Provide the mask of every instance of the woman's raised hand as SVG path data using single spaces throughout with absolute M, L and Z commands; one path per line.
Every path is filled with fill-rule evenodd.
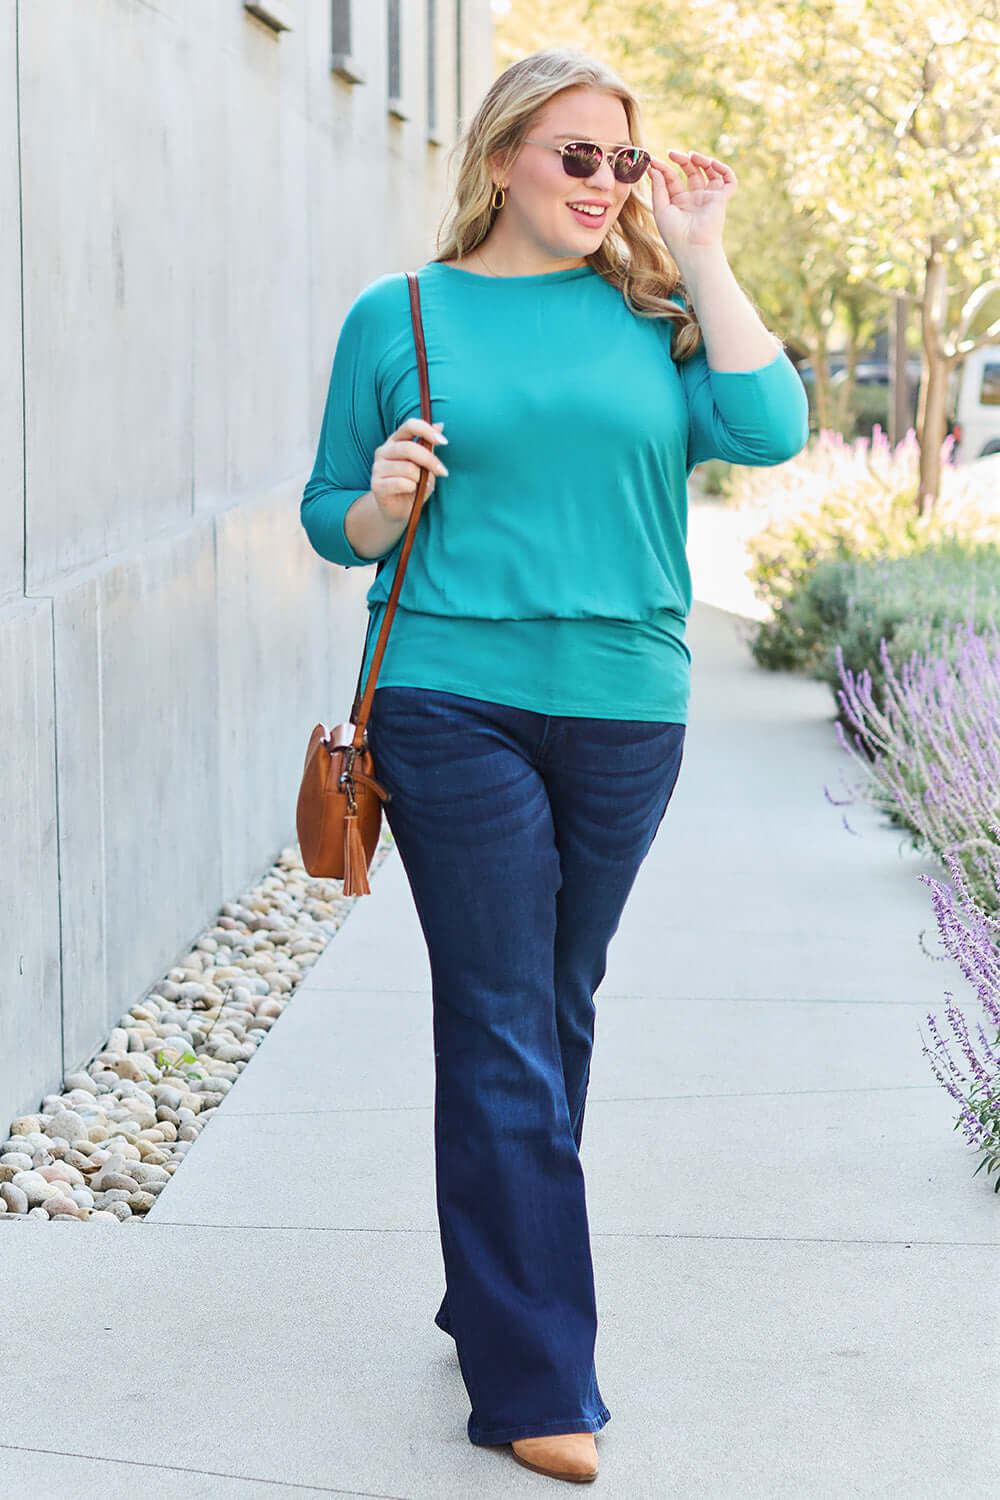
M 737 180 L 732 168 L 719 160 L 701 153 L 672 150 L 667 153 L 669 160 L 651 159 L 649 174 L 651 180 L 654 215 L 660 234 L 675 260 L 687 253 L 715 246 L 721 242 L 727 202 L 737 189 Z
M 448 471 L 430 445 L 449 442 L 442 432 L 443 422 L 431 424 L 418 417 L 410 417 L 375 450 L 370 487 L 379 509 L 387 520 L 399 524 L 408 520 L 416 494 L 422 470 L 427 468 L 430 472 L 426 495 L 432 494 L 437 475 L 447 475 Z

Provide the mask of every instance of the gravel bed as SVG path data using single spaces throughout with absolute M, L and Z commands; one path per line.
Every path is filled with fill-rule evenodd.
M 44 1097 L 39 1112 L 15 1119 L 0 1147 L 0 1218 L 28 1218 L 55 1222 L 86 1220 L 117 1224 L 144 1217 L 295 993 L 295 989 L 347 917 L 357 898 L 344 898 L 340 881 L 309 877 L 297 847 L 288 847 L 257 884 L 221 908 L 215 922 L 196 939 L 189 953 L 122 1016 L 90 1063 L 65 1077 L 63 1092 Z M 373 874 L 393 844 L 386 831 L 372 863 Z

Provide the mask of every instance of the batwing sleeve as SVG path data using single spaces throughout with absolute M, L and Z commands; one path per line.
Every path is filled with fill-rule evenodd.
M 362 495 L 368 493 L 375 450 L 387 437 L 378 395 L 377 357 L 381 346 L 375 300 L 371 287 L 355 301 L 342 325 L 335 351 L 315 462 L 300 503 L 300 519 L 314 551 L 329 561 L 347 567 L 373 564 L 379 559 L 362 557 L 354 551 L 343 530 L 348 508 Z
M 710 369 L 703 345 L 690 358 L 678 365 L 689 411 L 688 470 L 712 457 L 747 466 L 777 465 L 795 456 L 808 441 L 808 403 L 805 389 L 791 361 L 782 350 L 770 363 L 749 371 L 725 372 Z

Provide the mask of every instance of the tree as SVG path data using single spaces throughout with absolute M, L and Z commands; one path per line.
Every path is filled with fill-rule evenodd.
M 977 289 L 1000 272 L 1000 16 L 996 0 L 927 0 L 917 9 L 899 0 L 754 0 L 733 0 L 725 9 L 735 44 L 763 46 L 768 60 L 765 92 L 759 80 L 730 77 L 727 87 L 765 109 L 770 134 L 790 168 L 788 192 L 806 213 L 824 209 L 842 231 L 846 267 L 855 282 L 882 291 L 909 294 L 919 305 L 923 366 L 918 431 L 921 452 L 918 503 L 922 513 L 938 498 L 949 378 L 953 366 L 975 346 L 1000 339 L 1000 319 L 971 337 L 968 332 Z
M 918 427 L 921 455 L 918 505 L 923 512 L 938 496 L 949 372 L 974 346 L 1000 340 L 1000 319 L 974 328 L 979 288 L 1000 276 L 1000 13 L 997 0 L 923 0 L 919 8 L 900 0 L 596 0 L 575 6 L 550 0 L 512 0 L 499 45 L 509 48 L 524 37 L 524 49 L 570 39 L 618 64 L 640 94 L 651 129 L 688 142 L 703 129 L 717 152 L 732 161 L 742 182 L 732 212 L 738 266 L 762 308 L 782 309 L 782 336 L 794 332 L 816 357 L 819 385 L 823 386 L 825 331 L 838 316 L 860 330 L 876 305 L 862 293 L 885 298 L 905 294 L 918 306 L 923 370 Z
M 847 278 L 838 235 L 830 233 L 827 214 L 800 208 L 787 192 L 781 164 L 773 154 L 755 146 L 741 149 L 723 133 L 720 146 L 747 190 L 734 196 L 730 209 L 729 235 L 740 279 L 768 326 L 778 330 L 788 346 L 808 356 L 814 377 L 812 401 L 818 427 L 838 429 L 853 436 L 855 373 L 860 349 L 868 345 L 885 322 L 885 298 Z M 836 327 L 848 337 L 845 379 L 835 396 L 829 369 L 829 342 Z

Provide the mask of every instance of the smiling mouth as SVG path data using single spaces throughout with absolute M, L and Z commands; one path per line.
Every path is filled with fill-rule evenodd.
M 576 214 L 582 218 L 588 219 L 598 224 L 604 218 L 608 211 L 610 205 L 580 204 L 571 203 L 566 205 Z

